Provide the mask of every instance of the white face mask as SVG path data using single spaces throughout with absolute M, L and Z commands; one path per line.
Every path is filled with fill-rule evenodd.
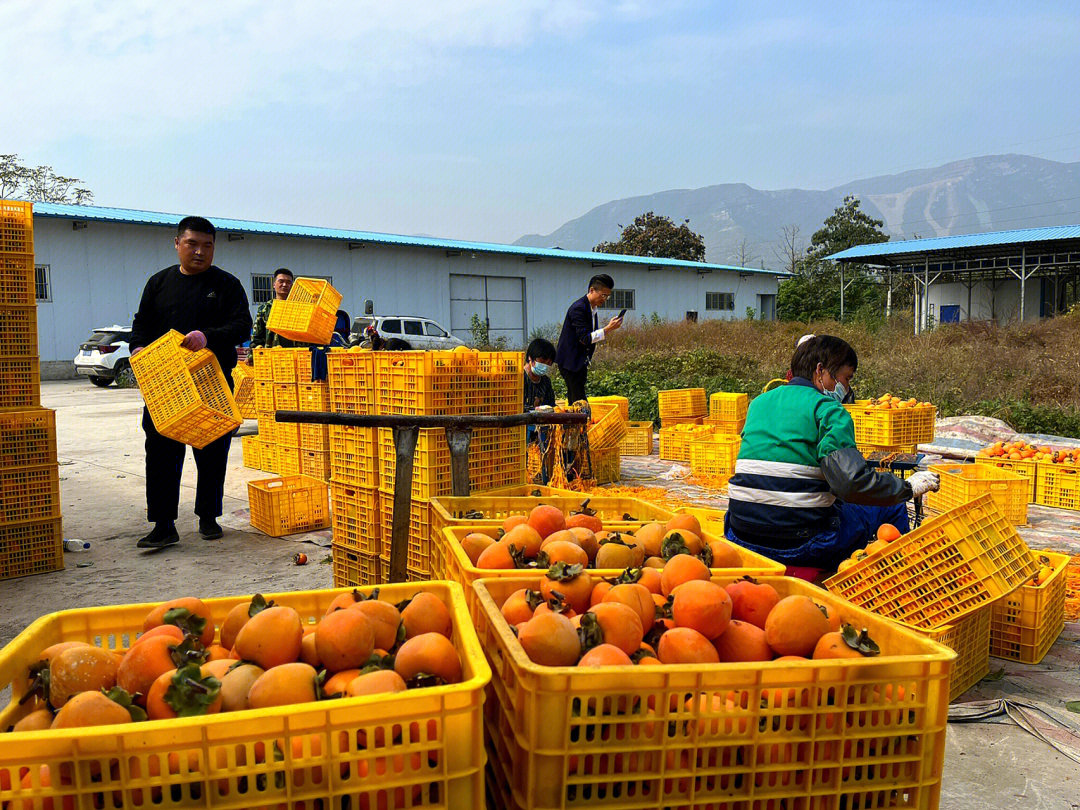
M 548 365 L 538 361 L 534 361 L 532 368 L 533 373 L 540 376 L 547 376 L 551 367 Z
M 847 396 L 848 392 L 843 383 L 837 381 L 834 389 L 830 390 L 824 389 L 822 392 L 825 396 L 835 400 L 839 403 L 843 403 L 844 398 Z

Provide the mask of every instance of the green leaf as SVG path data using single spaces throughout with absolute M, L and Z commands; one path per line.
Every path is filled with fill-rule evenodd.
M 179 668 L 191 663 L 200 665 L 206 661 L 209 654 L 196 635 L 187 634 L 181 642 L 169 648 L 173 663 Z
M 588 612 L 582 615 L 578 635 L 582 654 L 604 642 L 603 630 L 596 618 L 595 614 Z
M 868 657 L 876 656 L 880 654 L 880 648 L 870 637 L 867 629 L 865 628 L 860 632 L 855 630 L 854 626 L 846 624 L 842 627 L 841 634 L 843 640 L 850 648 L 855 650 Z M 828 618 L 827 609 L 823 606 L 819 605 L 818 606 Z
M 208 709 L 218 698 L 220 691 L 220 681 L 212 676 L 202 676 L 199 665 L 192 662 L 178 669 L 164 695 L 164 701 L 180 717 L 188 717 L 205 715 Z
M 102 690 L 106 697 L 126 709 L 127 709 L 133 722 L 139 722 L 147 720 L 147 715 L 144 709 L 136 704 L 133 696 L 121 687 L 117 686 L 107 690 Z
M 248 612 L 249 618 L 254 616 L 266 609 L 274 606 L 275 603 L 272 600 L 268 602 L 262 595 L 257 593 L 253 597 L 249 605 Z
M 548 579 L 560 582 L 566 582 L 574 579 L 584 571 L 584 567 L 580 564 L 571 564 L 560 561 L 549 567 L 546 575 Z
M 1080 700 L 1076 700 L 1072 701 L 1065 702 L 1065 707 L 1068 711 L 1076 713 L 1080 713 Z
M 692 556 L 690 550 L 681 533 L 673 531 L 664 538 L 661 545 L 661 552 L 660 556 L 667 561 L 680 554 L 686 554 Z
M 170 624 L 178 627 L 187 635 L 201 636 L 206 626 L 206 619 L 194 614 L 186 608 L 180 607 L 169 609 L 164 615 L 163 620 L 163 624 Z

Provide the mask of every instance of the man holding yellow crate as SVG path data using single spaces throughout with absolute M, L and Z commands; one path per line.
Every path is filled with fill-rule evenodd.
M 175 245 L 179 262 L 153 275 L 145 285 L 129 338 L 133 356 L 173 328 L 185 336 L 181 347 L 194 351 L 206 348 L 213 352 L 231 387 L 231 369 L 237 364 L 236 347 L 249 336 L 252 325 L 246 293 L 239 279 L 213 265 L 216 230 L 210 222 L 200 217 L 187 217 L 179 222 Z M 187 445 L 159 435 L 145 407 L 141 424 L 145 432 L 147 517 L 155 528 L 136 543 L 139 549 L 160 549 L 180 541 L 175 525 L 178 512 L 181 477 Z M 194 512 L 199 518 L 198 532 L 205 539 L 218 539 L 224 534 L 216 519 L 222 514 L 223 491 L 231 434 L 193 451 L 198 473 Z

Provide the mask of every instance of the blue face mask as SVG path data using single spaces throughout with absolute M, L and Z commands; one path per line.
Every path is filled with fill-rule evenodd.
M 547 376 L 550 371 L 551 367 L 548 365 L 538 361 L 534 361 L 532 368 L 533 373 L 540 376 Z
M 841 382 L 837 381 L 834 390 L 823 390 L 823 394 L 839 403 L 843 403 L 844 400 L 848 393 L 847 389 Z

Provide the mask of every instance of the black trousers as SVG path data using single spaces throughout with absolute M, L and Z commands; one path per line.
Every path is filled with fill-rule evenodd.
M 570 371 L 560 368 L 560 373 L 566 383 L 567 389 L 567 400 L 570 405 L 577 401 L 587 399 L 586 388 L 588 366 L 587 366 L 578 371 Z
M 187 445 L 165 437 L 158 433 L 148 412 L 144 406 L 142 425 L 145 433 L 147 518 L 149 522 L 175 521 L 178 515 L 181 477 L 186 453 Z M 192 449 L 198 472 L 194 513 L 201 518 L 214 519 L 223 513 L 223 491 L 232 432 L 200 449 Z

